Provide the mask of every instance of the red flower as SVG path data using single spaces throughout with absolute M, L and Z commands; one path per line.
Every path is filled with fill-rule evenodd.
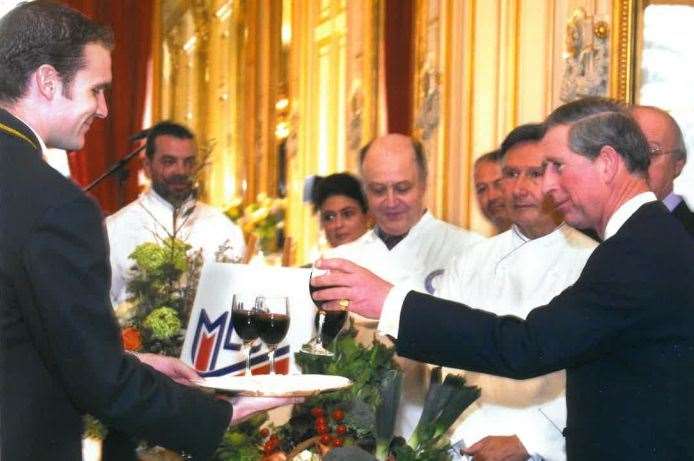
M 121 333 L 123 346 L 125 350 L 134 351 L 138 351 L 142 346 L 140 334 L 138 330 L 134 327 L 128 327 L 123 329 Z

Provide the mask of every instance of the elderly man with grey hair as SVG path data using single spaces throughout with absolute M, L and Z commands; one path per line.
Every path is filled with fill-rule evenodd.
M 694 213 L 688 207 L 682 197 L 673 191 L 674 181 L 681 173 L 687 160 L 687 152 L 682 131 L 674 118 L 668 113 L 660 108 L 649 106 L 634 106 L 629 110 L 646 137 L 649 144 L 649 149 L 651 160 L 648 172 L 648 182 L 651 189 L 673 214 L 683 224 L 690 234 L 694 235 Z
M 635 121 L 620 104 L 601 98 L 587 98 L 558 107 L 545 121 L 546 132 L 541 142 L 546 166 L 542 186 L 572 227 L 591 227 L 604 239 L 590 257 L 577 281 L 545 305 L 532 310 L 525 319 L 498 315 L 389 284 L 364 269 L 343 260 L 325 260 L 316 264 L 330 273 L 313 279 L 312 284 L 324 288 L 314 293 L 314 299 L 328 300 L 327 307 L 336 306 L 339 299 L 350 299 L 350 309 L 371 318 L 379 318 L 379 330 L 395 337 L 398 354 L 422 361 L 519 379 L 538 376 L 566 368 L 567 424 L 565 431 L 567 460 L 612 459 L 667 460 L 694 459 L 694 401 L 694 283 L 694 247 L 689 234 L 649 189 L 646 176 L 650 160 L 647 141 Z

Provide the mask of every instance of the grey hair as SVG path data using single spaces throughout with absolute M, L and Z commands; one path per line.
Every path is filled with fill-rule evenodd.
M 650 164 L 649 150 L 647 141 L 637 123 L 628 112 L 623 104 L 607 98 L 590 97 L 577 100 L 561 106 L 551 113 L 544 122 L 547 130 L 558 125 L 570 125 L 569 134 L 569 146 L 574 152 L 594 160 L 604 146 L 610 146 L 623 158 L 629 172 L 645 175 Z

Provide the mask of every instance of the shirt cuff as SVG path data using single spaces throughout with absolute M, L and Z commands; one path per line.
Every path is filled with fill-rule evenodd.
M 382 334 L 392 336 L 394 339 L 398 337 L 401 310 L 406 296 L 412 290 L 403 286 L 396 285 L 391 288 L 384 301 L 377 329 Z

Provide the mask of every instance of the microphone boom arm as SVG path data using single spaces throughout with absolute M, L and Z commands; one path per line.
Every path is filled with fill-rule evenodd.
M 131 152 L 127 154 L 122 158 L 114 163 L 107 171 L 93 181 L 83 189 L 84 192 L 88 192 L 94 187 L 101 182 L 106 178 L 120 170 L 136 155 L 143 150 L 147 146 L 144 144 Z

